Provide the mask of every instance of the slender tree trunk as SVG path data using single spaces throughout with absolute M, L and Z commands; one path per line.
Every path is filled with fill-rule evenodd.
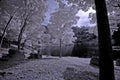
M 8 26 L 11 21 L 13 17 L 14 16 L 10 16 L 10 18 L 7 23 L 2 34 L 0 42 L 0 49 L 2 46 L 3 40 L 5 35 L 6 29 L 7 31 Z
M 26 18 L 20 31 L 18 38 L 18 52 L 20 50 L 22 37 L 23 33 L 25 30 L 27 18 Z
M 97 19 L 98 32 L 99 44 L 99 55 L 100 59 L 99 63 L 100 65 L 99 80 L 115 80 L 114 75 L 114 67 L 113 63 L 112 48 L 111 41 L 110 32 L 109 23 L 107 13 L 106 5 L 105 0 L 95 0 L 96 9 Z
M 60 56 L 59 56 L 61 59 L 62 55 L 62 40 L 60 38 Z
M 47 57 L 50 56 L 50 48 L 49 50 L 50 46 L 48 43 L 47 48 Z
M 28 39 L 25 39 L 22 45 L 22 49 L 24 50 L 25 44 L 27 40 Z
M 39 58 L 42 58 L 42 53 L 43 45 L 41 43 L 40 51 Z

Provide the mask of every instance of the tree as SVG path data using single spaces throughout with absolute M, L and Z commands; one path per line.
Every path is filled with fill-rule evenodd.
M 73 39 L 74 40 L 73 36 L 73 32 L 71 28 L 73 24 L 77 23 L 77 19 L 79 18 L 74 15 L 76 14 L 78 10 L 77 7 L 73 6 L 64 6 L 61 8 L 60 6 L 59 8 L 56 12 L 52 13 L 51 16 L 49 24 L 47 25 L 51 35 L 54 36 L 55 40 L 55 41 L 54 43 L 58 45 L 59 45 L 60 57 L 62 56 L 62 46 L 68 44 L 72 44 Z M 62 4 L 61 2 L 60 4 Z
M 21 42 L 23 33 L 25 30 L 25 28 L 27 24 L 28 14 L 25 19 L 22 27 L 19 34 L 18 39 L 18 50 L 20 50 Z
M 5 35 L 6 29 L 7 31 L 8 26 L 11 21 L 13 17 L 14 16 L 11 16 L 6 25 L 2 34 L 0 41 L 0 49 L 2 46 L 3 40 Z
M 115 43 L 113 44 L 116 46 L 120 46 L 120 36 L 119 38 L 120 34 L 120 23 L 117 25 L 118 29 L 118 30 L 113 32 L 112 38 L 113 38 Z
M 99 51 L 100 51 L 100 80 L 105 80 L 106 79 L 106 80 L 114 80 L 114 66 L 113 66 L 113 59 L 112 59 L 112 46 L 111 46 L 111 37 L 110 36 L 109 22 L 108 22 L 107 9 L 106 8 L 105 0 L 92 0 L 95 1 L 95 6 L 96 6 L 96 13 L 97 13 L 98 37 L 99 37 Z M 81 6 L 81 5 L 78 4 L 82 3 L 81 0 L 68 0 L 70 3 L 75 3 L 76 5 Z M 91 4 L 92 1 L 91 2 L 87 0 L 82 0 L 83 2 L 85 2 L 86 5 L 88 2 L 90 2 L 89 5 Z M 107 0 L 107 1 L 110 1 L 110 0 Z M 111 0 L 112 2 L 113 0 Z M 118 1 L 118 0 L 115 0 Z M 85 8 L 85 9 L 87 9 Z M 94 6 L 94 5 L 93 6 Z
M 111 36 L 116 29 L 117 31 L 118 26 L 117 28 L 117 24 L 119 24 L 120 20 L 120 8 L 119 4 L 120 6 L 120 1 L 118 0 L 106 0 L 106 5 L 108 12 L 108 16 L 110 28 L 111 34 Z M 96 23 L 97 19 L 96 21 L 96 13 L 92 13 L 88 16 L 91 18 L 91 22 L 94 23 Z
M 96 11 L 97 19 L 98 32 L 99 46 L 99 51 L 100 63 L 99 61 L 100 66 L 100 70 L 99 79 L 102 80 L 106 80 L 104 79 L 109 80 L 115 80 L 114 77 L 114 70 L 112 54 L 112 49 L 111 42 L 110 31 L 108 19 L 106 5 L 105 0 L 95 0 Z
M 6 0 L 5 0 L 1 1 L 0 5 L 1 3 L 0 8 L 0 18 L 1 18 L 0 22 L 1 28 L 0 26 L 1 30 L 2 34 L 1 32 L 2 36 L 1 34 L 0 46 L 2 46 L 2 44 L 4 37 L 8 35 L 7 30 L 8 32 L 8 28 L 9 30 L 11 25 L 15 20 L 18 7 L 23 6 L 21 5 L 22 1 L 19 1 L 19 4 L 16 3 L 15 0 L 8 1 Z M 10 2 L 12 1 L 12 3 Z
M 114 21 L 114 20 L 118 23 L 120 21 L 119 17 L 120 19 L 120 1 L 118 0 L 108 0 L 107 2 L 106 0 L 107 7 L 109 14 L 109 19 L 110 21 Z
M 27 29 L 29 31 L 27 27 L 26 29 L 26 26 L 29 27 L 30 30 L 32 26 L 33 28 L 33 26 L 36 27 L 41 26 L 41 22 L 42 23 L 44 19 L 42 18 L 44 18 L 45 8 L 45 1 L 33 0 L 25 0 L 24 3 L 24 9 L 25 7 L 23 14 L 23 16 L 21 16 L 22 19 L 20 32 L 18 38 L 18 50 L 20 50 L 21 43 L 22 37 L 24 33 L 26 30 Z
M 74 37 L 76 38 L 74 44 L 74 46 L 72 54 L 73 56 L 84 57 L 88 57 L 89 54 L 90 56 L 90 51 L 89 53 L 88 48 L 91 44 L 93 40 L 94 42 L 95 44 L 95 40 L 93 39 L 96 39 L 96 36 L 92 33 L 91 33 L 87 30 L 90 28 L 86 27 L 82 26 L 84 27 L 74 27 L 72 28 L 74 33 Z
M 39 55 L 42 55 L 42 51 L 47 44 L 49 39 L 47 38 L 49 38 L 45 33 L 45 29 L 43 26 L 39 26 L 41 27 L 31 28 L 32 29 L 27 32 L 26 31 L 23 33 L 27 35 L 22 37 L 24 38 L 21 39 L 23 39 L 22 44 L 24 44 L 24 45 L 23 49 L 26 50 L 29 46 L 29 48 L 32 52 L 33 54 L 35 50 L 36 51 L 39 51 Z
M 84 11 L 86 11 L 90 8 L 88 7 L 94 7 L 94 1 L 92 0 L 66 0 L 67 4 L 69 5 L 70 3 L 70 6 L 72 2 L 72 6 L 73 5 Z M 56 0 L 59 1 L 61 0 Z
M 86 43 L 91 40 L 96 38 L 96 36 L 92 33 L 90 33 L 88 29 L 90 28 L 84 26 L 82 27 L 74 27 L 72 28 L 74 33 L 74 37 L 76 37 L 76 38 L 75 42 L 78 42 L 82 44 L 82 43 Z
M 41 26 L 42 23 L 44 19 L 45 15 L 44 13 L 45 13 L 47 5 L 46 7 L 45 2 L 47 1 L 43 0 L 18 0 L 20 1 L 14 0 L 2 0 L 0 3 L 0 27 L 1 25 L 0 30 L 0 37 L 2 33 L 5 32 L 5 37 L 9 38 L 10 40 L 15 41 L 17 42 L 18 40 L 19 45 L 18 43 L 18 48 L 20 48 L 22 41 L 23 40 L 25 39 L 21 38 L 24 36 L 25 31 L 29 32 L 30 33 L 33 26 L 35 28 Z M 6 27 L 8 28 L 3 28 L 7 25 L 6 24 L 10 18 L 10 16 L 13 16 L 14 15 L 13 19 L 10 21 L 9 26 Z M 15 11 L 15 15 L 13 14 Z M 6 31 L 3 30 L 6 29 Z

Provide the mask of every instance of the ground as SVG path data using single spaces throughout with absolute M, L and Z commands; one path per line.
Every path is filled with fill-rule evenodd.
M 69 57 L 61 57 L 63 58 L 55 57 L 50 57 L 46 58 L 44 57 L 43 59 L 39 59 L 31 60 L 25 62 L 7 69 L 1 70 L 0 72 L 2 72 L 0 78 L 0 80 L 99 80 L 98 77 L 99 69 L 96 67 L 92 67 L 94 66 L 89 65 L 90 60 L 89 58 L 85 58 Z M 116 80 L 120 80 L 120 68 L 117 66 L 115 66 L 115 70 Z

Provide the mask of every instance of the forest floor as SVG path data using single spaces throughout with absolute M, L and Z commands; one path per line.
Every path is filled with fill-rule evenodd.
M 96 67 L 94 67 L 90 65 L 89 66 L 90 58 L 85 58 L 69 57 L 61 57 L 63 58 L 55 57 L 45 57 L 42 59 L 37 59 L 29 60 L 24 63 L 22 63 L 20 64 L 6 69 L 0 70 L 0 80 L 99 80 L 98 77 L 99 69 Z M 120 80 L 120 67 L 116 66 L 115 67 L 115 74 L 116 80 Z

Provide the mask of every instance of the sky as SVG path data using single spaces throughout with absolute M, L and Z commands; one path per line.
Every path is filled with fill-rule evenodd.
M 94 10 L 90 7 L 88 11 L 85 12 L 81 10 L 80 9 L 76 15 L 77 16 L 81 17 L 80 18 L 77 23 L 76 26 L 95 26 L 96 24 L 97 23 L 92 24 L 90 23 L 90 19 L 87 17 L 89 17 L 89 13 L 95 13 L 95 10 Z M 50 16 L 52 15 L 49 15 L 57 10 L 58 7 L 59 9 L 58 3 L 54 0 L 48 0 L 47 3 L 48 7 L 48 11 L 45 13 L 46 17 L 44 23 L 43 24 L 47 25 L 49 22 Z
M 52 13 L 56 11 L 57 9 L 58 7 L 59 9 L 58 3 L 56 1 L 52 0 L 48 0 L 47 2 L 48 8 L 48 10 L 45 14 L 46 17 L 44 23 L 43 24 L 47 25 L 49 22 L 51 12 Z
M 87 12 L 85 12 L 81 10 L 80 9 L 76 15 L 77 16 L 81 17 L 80 18 L 77 23 L 76 25 L 81 26 L 95 26 L 96 24 L 97 23 L 92 24 L 90 23 L 90 19 L 87 17 L 89 17 L 89 13 L 95 13 L 96 11 L 92 9 L 92 8 L 91 6 Z

